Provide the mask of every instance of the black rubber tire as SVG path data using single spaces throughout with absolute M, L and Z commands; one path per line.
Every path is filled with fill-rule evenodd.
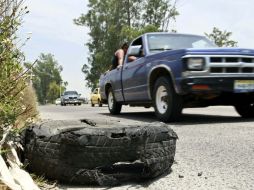
M 252 103 L 248 103 L 250 104 L 236 105 L 235 106 L 234 105 L 235 109 L 240 116 L 244 118 L 254 118 L 254 104 Z
M 165 76 L 158 78 L 156 81 L 153 92 L 153 104 L 155 112 L 155 114 L 159 120 L 164 122 L 177 121 L 180 119 L 182 113 L 183 103 L 182 97 L 176 93 L 173 87 L 171 81 L 166 77 Z M 162 113 L 158 110 L 158 106 L 156 102 L 156 97 L 157 91 L 161 86 L 165 87 L 167 94 L 167 108 L 165 112 L 166 113 Z
M 112 88 L 109 88 L 108 93 L 108 108 L 110 113 L 114 115 L 120 114 L 122 108 L 122 104 L 118 103 L 115 99 L 115 98 Z M 112 107 L 110 107 L 109 98 L 111 92 L 113 97 L 112 103 Z
M 29 171 L 36 173 L 38 175 L 42 175 L 49 179 L 56 180 L 66 183 L 79 184 L 115 185 L 125 181 L 147 179 L 156 177 L 170 171 L 172 165 L 174 160 L 177 136 L 175 132 L 166 125 L 158 122 L 136 126 L 123 126 L 118 123 L 106 125 L 102 123 L 102 127 L 97 123 L 85 119 L 82 123 L 79 121 L 49 121 L 39 124 L 33 125 L 26 130 L 24 144 L 25 150 L 24 154 Z

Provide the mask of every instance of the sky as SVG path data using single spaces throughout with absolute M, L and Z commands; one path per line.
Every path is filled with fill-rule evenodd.
M 73 23 L 73 19 L 79 17 L 82 13 L 86 13 L 88 9 L 87 6 L 88 0 L 26 0 L 26 4 L 31 12 L 25 16 L 23 25 L 21 29 L 22 38 L 31 37 L 23 49 L 26 55 L 27 61 L 33 62 L 38 58 L 41 53 L 49 53 L 53 54 L 59 65 L 63 66 L 62 76 L 63 80 L 68 82 L 67 90 L 76 90 L 84 96 L 89 98 L 90 90 L 86 86 L 84 74 L 81 71 L 83 64 L 87 63 L 87 59 L 89 55 L 88 49 L 85 45 L 89 39 L 89 29 L 82 26 L 77 26 Z M 204 32 L 211 33 L 213 27 L 217 27 L 221 30 L 233 32 L 232 39 L 238 42 L 238 46 L 244 48 L 254 48 L 254 27 L 253 14 L 254 4 L 253 0 L 243 0 L 239 1 L 227 0 L 178 0 L 177 9 L 180 14 L 176 19 L 176 23 L 172 23 L 172 29 L 176 30 L 180 33 L 184 33 L 204 35 Z

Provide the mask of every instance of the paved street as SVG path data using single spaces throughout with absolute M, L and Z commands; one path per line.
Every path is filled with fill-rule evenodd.
M 254 120 L 245 120 L 238 116 L 238 115 L 232 107 L 220 107 L 216 107 L 189 109 L 184 109 L 182 122 L 172 123 L 168 123 L 178 135 L 177 147 L 175 159 L 176 163 L 172 167 L 172 173 L 144 184 L 128 184 L 120 187 L 110 188 L 114 190 L 123 189 L 129 189 L 174 190 L 202 190 L 213 189 L 254 190 L 254 167 L 253 163 L 254 157 Z M 152 122 L 156 121 L 153 111 L 153 109 L 123 107 L 121 116 L 113 116 L 110 115 L 106 106 L 102 107 L 92 107 L 89 105 L 60 107 L 62 106 L 49 105 L 39 107 L 42 119 L 81 119 L 86 118 L 90 119 L 97 118 L 105 120 L 113 120 L 130 124 L 144 122 Z M 75 190 L 82 189 L 92 189 L 94 190 L 106 188 L 76 187 L 62 187 L 61 189 Z

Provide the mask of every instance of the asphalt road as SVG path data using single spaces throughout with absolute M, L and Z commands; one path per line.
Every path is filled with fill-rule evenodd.
M 221 107 L 215 107 L 188 109 L 183 110 L 183 117 L 181 122 L 173 123 L 167 123 L 178 135 L 177 147 L 175 159 L 176 163 L 172 167 L 172 173 L 143 184 L 127 184 L 120 187 L 115 187 L 110 189 L 116 190 L 121 189 L 127 189 L 176 190 L 212 190 L 216 189 L 220 190 L 224 189 L 237 190 L 254 190 L 254 119 L 249 120 L 241 119 L 232 107 Z M 121 116 L 111 116 L 108 111 L 106 106 L 100 107 L 92 107 L 89 105 L 60 107 L 62 106 L 49 105 L 39 107 L 42 119 L 53 119 L 57 120 L 68 119 L 81 119 L 85 118 L 92 119 L 112 120 L 131 124 L 143 122 L 153 122 L 157 121 L 152 109 L 123 107 Z M 82 189 L 105 189 L 107 188 L 89 187 L 71 187 L 61 186 L 61 189 L 75 190 Z

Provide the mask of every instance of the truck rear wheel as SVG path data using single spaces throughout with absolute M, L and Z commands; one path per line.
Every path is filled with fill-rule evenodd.
M 121 111 L 122 105 L 120 103 L 116 102 L 112 88 L 110 88 L 108 92 L 108 99 L 107 97 L 108 103 L 108 108 L 111 114 L 116 115 L 120 113 Z
M 158 78 L 155 84 L 153 92 L 153 103 L 155 111 L 155 113 L 158 119 L 164 122 L 172 121 L 176 121 L 180 118 L 183 106 L 182 101 L 182 97 L 176 93 L 170 81 L 165 77 L 162 77 Z
M 235 107 L 235 109 L 240 116 L 241 114 L 241 117 L 246 118 L 254 118 L 254 104 L 250 103 L 249 104 L 237 105 L 233 106 Z

